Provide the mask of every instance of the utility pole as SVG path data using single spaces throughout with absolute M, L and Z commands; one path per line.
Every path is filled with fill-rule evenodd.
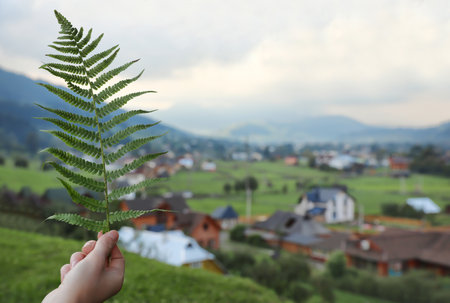
M 251 213 L 252 195 L 249 182 L 250 182 L 249 177 L 250 158 L 249 149 L 249 139 L 247 135 L 246 139 L 245 146 L 247 158 L 246 159 L 246 176 L 245 180 L 246 198 L 246 213 L 247 221 L 250 225 L 251 216 Z
M 359 231 L 361 232 L 363 231 L 364 215 L 364 208 L 362 204 L 361 203 L 357 204 L 359 205 L 358 220 Z

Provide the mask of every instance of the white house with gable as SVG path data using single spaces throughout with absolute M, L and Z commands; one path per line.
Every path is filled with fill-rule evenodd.
M 295 207 L 294 212 L 300 215 L 320 218 L 327 223 L 333 223 L 346 222 L 354 220 L 355 202 L 353 198 L 342 188 L 329 187 L 325 188 L 320 187 L 316 187 L 304 195 L 298 205 Z

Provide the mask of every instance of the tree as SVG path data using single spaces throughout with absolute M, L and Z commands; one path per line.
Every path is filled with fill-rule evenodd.
M 248 184 L 249 188 L 252 192 L 257 190 L 258 188 L 258 182 L 256 178 L 252 176 L 251 176 L 244 178 L 244 184 Z
M 326 264 L 327 269 L 330 273 L 332 277 L 338 279 L 342 277 L 343 277 L 346 272 L 346 263 L 345 256 L 343 252 L 336 252 L 331 255 Z
M 231 191 L 232 187 L 229 183 L 225 183 L 223 188 L 226 195 L 229 195 Z

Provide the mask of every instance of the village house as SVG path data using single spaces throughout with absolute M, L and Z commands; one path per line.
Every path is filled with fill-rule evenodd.
M 398 276 L 412 269 L 422 269 L 431 271 L 439 275 L 450 275 L 450 233 L 438 232 L 429 232 L 402 230 L 395 230 L 388 230 L 380 235 L 363 236 L 355 237 L 347 240 L 345 250 L 347 261 L 347 265 L 376 271 L 381 276 Z
M 418 197 L 416 198 L 408 198 L 406 202 L 409 206 L 413 207 L 416 211 L 422 212 L 426 214 L 435 214 L 440 213 L 441 210 L 439 206 L 433 202 L 430 198 L 426 197 Z
M 184 198 L 178 194 L 170 197 L 149 197 L 144 199 L 128 200 L 121 202 L 120 206 L 122 210 L 140 210 L 161 209 L 167 211 L 156 211 L 131 220 L 137 229 L 144 229 L 157 232 L 168 230 L 182 230 L 188 235 L 194 238 L 202 247 L 206 247 L 214 249 L 218 249 L 220 244 L 219 240 L 219 236 L 221 228 L 219 223 L 207 214 L 191 211 Z
M 222 229 L 227 230 L 229 230 L 236 226 L 238 222 L 238 214 L 235 210 L 231 205 L 229 205 L 225 207 L 217 207 L 211 215 L 212 219 L 213 218 L 217 221 L 218 221 Z
M 299 164 L 299 160 L 297 156 L 288 156 L 284 158 L 284 161 L 285 165 L 290 166 L 297 166 Z
M 355 202 L 351 196 L 347 194 L 345 188 L 337 187 L 326 188 L 316 187 L 302 196 L 299 204 L 295 207 L 294 211 L 297 215 L 314 217 L 318 221 L 329 223 L 333 223 L 348 222 L 354 220 Z
M 321 238 L 326 238 L 332 233 L 318 222 L 290 212 L 278 211 L 264 221 L 255 223 L 245 232 L 246 236 L 257 235 L 261 236 L 269 245 L 276 247 L 280 247 L 290 252 L 295 253 L 301 252 L 307 255 L 310 255 L 311 251 L 310 245 L 321 241 Z
M 156 260 L 174 266 L 182 267 L 201 268 L 216 273 L 223 274 L 226 272 L 221 265 L 216 262 L 214 255 L 199 246 L 197 242 L 192 238 L 185 235 L 180 230 L 162 232 L 140 231 L 134 229 L 130 227 L 122 227 L 119 231 L 119 236 L 120 243 L 124 246 L 125 250 L 139 254 L 143 257 Z

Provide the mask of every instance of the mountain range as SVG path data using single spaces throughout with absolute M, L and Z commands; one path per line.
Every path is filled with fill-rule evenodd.
M 217 135 L 217 138 L 240 140 L 247 138 L 253 143 L 323 143 L 328 142 L 335 143 L 375 143 L 450 144 L 450 122 L 433 127 L 423 128 L 399 128 L 371 126 L 347 117 L 338 116 L 304 117 L 293 123 L 246 123 L 233 126 Z M 46 106 L 68 110 L 74 110 L 71 106 L 62 101 L 28 77 L 0 69 L 0 139 L 0 146 L 6 142 L 12 143 L 25 144 L 31 133 L 38 133 L 38 129 L 45 129 L 50 127 L 49 123 L 38 119 L 32 118 L 48 114 L 33 103 L 38 103 Z M 163 137 L 162 142 L 183 145 L 187 141 L 198 141 L 207 140 L 206 138 L 192 134 L 188 131 L 182 131 L 164 124 L 160 124 L 147 130 L 154 134 L 169 133 Z M 124 128 L 133 123 L 151 123 L 155 121 L 147 116 L 138 116 L 124 124 Z M 39 133 L 40 147 L 47 146 L 52 137 L 43 133 Z

